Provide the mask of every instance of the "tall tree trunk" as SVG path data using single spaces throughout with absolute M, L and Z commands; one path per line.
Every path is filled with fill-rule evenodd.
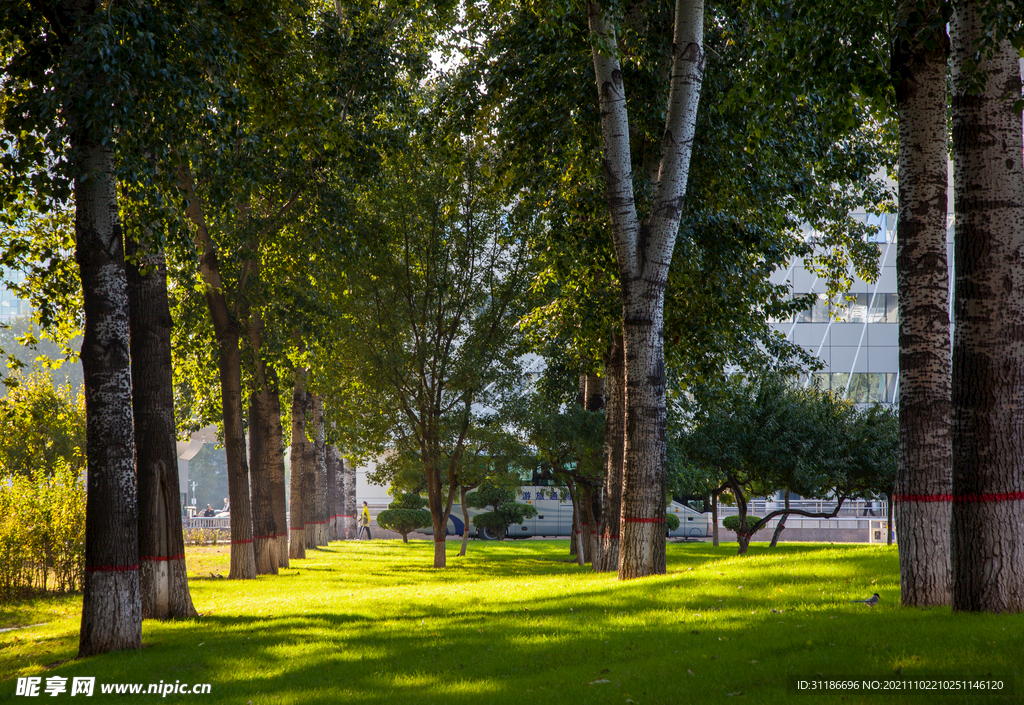
M 915 0 L 901 0 L 899 19 L 906 23 L 905 33 L 894 40 L 892 55 L 899 123 L 899 213 L 897 223 L 897 286 L 899 294 L 900 366 L 900 446 L 896 487 L 896 514 L 903 531 L 899 546 L 901 601 L 904 606 L 945 605 L 950 599 L 950 500 L 952 489 L 952 449 L 950 431 L 950 339 L 948 301 L 949 288 L 946 249 L 947 185 L 948 172 L 946 74 L 949 42 L 941 15 L 942 0 L 929 0 L 922 15 Z
M 262 348 L 264 326 L 261 311 L 257 307 L 248 312 L 250 344 L 253 356 L 254 386 L 250 399 L 250 452 L 253 498 L 254 551 L 258 574 L 277 574 L 277 568 L 288 565 L 286 506 L 284 486 L 283 440 L 280 416 L 280 401 L 276 371 L 263 359 Z M 258 281 L 260 274 L 260 263 L 254 260 L 250 262 L 250 281 Z
M 329 540 L 337 540 L 341 538 L 341 534 L 339 530 L 340 502 L 341 494 L 339 484 L 343 477 L 339 469 L 339 462 L 340 454 L 336 446 L 331 445 L 327 447 L 327 476 L 329 519 Z
M 349 539 L 354 539 L 357 535 L 356 506 L 357 506 L 356 487 L 356 463 L 350 458 L 344 460 L 345 488 L 344 508 L 345 530 L 345 536 Z
M 327 459 L 325 426 L 322 397 L 314 395 L 312 401 L 313 405 L 315 474 L 314 479 L 315 484 L 316 542 L 317 546 L 327 546 L 329 542 L 329 505 Z
M 289 567 L 289 557 L 287 503 L 285 485 L 285 474 L 283 436 L 279 382 L 276 371 L 268 366 L 265 372 L 267 387 L 264 407 L 267 413 L 264 419 L 264 436 L 268 457 L 271 488 L 271 499 L 274 522 L 276 529 L 275 539 L 277 544 L 278 567 Z
M 217 339 L 218 365 L 222 399 L 224 440 L 226 451 L 231 522 L 231 557 L 229 577 L 233 579 L 250 579 L 256 576 L 250 499 L 249 472 L 246 456 L 242 406 L 240 336 L 237 314 L 230 309 L 227 303 L 216 250 L 205 220 L 202 204 L 195 189 L 189 166 L 185 163 L 179 167 L 179 180 L 188 195 L 187 215 L 196 227 L 195 246 L 200 253 L 199 266 L 205 285 L 205 297 Z
M 122 234 L 119 221 L 113 153 L 101 140 L 93 139 L 82 126 L 72 132 L 72 158 L 75 171 L 75 220 L 76 254 L 82 286 L 85 324 L 81 353 L 84 378 L 87 427 L 86 446 L 87 468 L 87 492 L 84 583 L 79 657 L 121 649 L 141 647 L 141 608 L 139 588 L 138 511 L 136 487 L 131 373 L 129 363 L 129 314 Z M 86 23 L 80 3 L 66 3 L 76 19 Z
M 1021 323 L 1024 319 L 1024 263 L 1020 260 L 1024 233 L 1024 172 L 1020 113 L 1011 106 L 1022 95 L 1018 53 L 1007 39 L 982 48 L 982 42 L 992 39 L 982 22 L 983 2 L 961 0 L 955 3 L 950 32 L 952 45 L 953 135 L 956 227 L 955 250 L 955 313 L 952 385 L 953 489 L 952 526 L 952 604 L 954 611 L 1018 612 L 1024 609 L 1024 349 Z M 907 541 L 907 528 L 900 523 L 900 546 Z
M 303 438 L 303 479 L 305 543 L 307 549 L 317 549 L 317 517 L 319 511 L 317 489 L 317 469 L 315 443 L 310 441 L 308 435 Z M 313 400 L 315 396 L 307 390 L 304 402 L 304 410 L 306 415 L 307 431 L 312 430 L 315 434 L 316 422 Z
M 304 491 L 305 477 L 305 402 L 306 398 L 305 383 L 305 369 L 296 368 L 294 374 L 294 385 L 291 409 L 290 487 L 289 531 L 290 535 L 289 554 L 290 559 L 306 558 L 305 550 L 306 496 Z
M 604 442 L 605 472 L 605 483 L 601 519 L 599 532 L 602 545 L 600 552 L 600 563 L 594 565 L 595 570 L 610 571 L 618 569 L 621 514 L 622 472 L 624 441 L 625 389 L 623 343 L 622 336 L 616 333 L 613 337 L 608 356 L 605 362 L 605 388 L 606 406 Z
M 600 532 L 599 522 L 603 513 L 602 503 L 603 477 L 599 477 L 585 483 L 584 501 L 585 505 L 586 522 L 584 536 L 586 551 L 586 560 L 596 570 L 600 570 L 599 566 L 603 562 L 602 551 L 602 545 L 599 538 Z M 606 388 L 605 379 L 590 371 L 586 376 L 585 401 L 585 410 L 592 412 L 597 412 L 605 409 L 605 396 Z M 602 472 L 606 469 L 601 467 Z
M 252 391 L 250 399 L 249 433 L 252 486 L 253 543 L 257 574 L 277 574 L 279 565 L 277 553 L 277 529 L 274 519 L 272 499 L 271 464 L 270 449 L 266 439 L 269 413 L 265 391 Z
M 158 248 L 154 254 L 144 254 L 134 239 L 128 238 L 126 244 L 129 261 L 126 268 L 129 309 L 132 390 L 139 510 L 138 536 L 139 544 L 139 575 L 142 619 L 197 618 L 188 587 L 185 561 L 178 474 L 171 347 L 171 318 L 168 302 L 164 252 Z
M 603 169 L 617 263 L 622 290 L 626 397 L 621 533 L 619 557 L 619 579 L 627 579 L 665 572 L 666 421 L 665 376 L 663 341 L 664 292 L 685 196 L 704 65 L 702 0 L 676 0 L 670 89 L 661 164 L 650 217 L 641 227 L 634 200 L 626 98 L 614 31 L 608 26 L 605 12 L 597 1 L 589 4 L 589 23 L 594 36 L 593 53 L 601 114 Z

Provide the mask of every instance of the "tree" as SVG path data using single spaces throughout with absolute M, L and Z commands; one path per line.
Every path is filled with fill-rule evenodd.
M 947 501 L 934 501 L 951 493 L 950 372 L 949 289 L 946 256 L 947 178 L 947 123 L 946 70 L 949 48 L 944 9 L 949 4 L 936 0 L 923 3 L 907 0 L 899 4 L 899 29 L 893 42 L 892 67 L 896 89 L 896 107 L 899 120 L 899 214 L 897 222 L 897 270 L 900 317 L 900 460 L 895 493 L 895 520 L 900 527 L 901 602 L 905 606 L 948 605 L 950 593 L 949 540 L 950 507 Z
M 515 485 L 496 482 L 492 477 L 480 484 L 479 489 L 468 494 L 465 500 L 467 506 L 478 508 L 490 507 L 491 511 L 475 515 L 472 520 L 478 530 L 489 530 L 499 538 L 504 538 L 510 525 L 522 523 L 525 519 L 538 515 L 535 506 L 520 503 L 515 501 L 517 482 Z
M 953 150 L 956 224 L 955 263 L 955 313 L 952 372 L 953 505 L 952 510 L 952 603 L 954 611 L 1020 612 L 1024 607 L 1024 480 L 1024 394 L 1024 351 L 1019 342 L 1019 322 L 1024 315 L 1024 305 L 1018 293 L 1024 285 L 1019 249 L 1024 236 L 1024 172 L 1020 115 L 1021 83 L 1018 55 L 1005 28 L 992 19 L 1019 25 L 1020 15 L 1002 16 L 996 4 L 961 0 L 954 2 L 950 27 L 952 82 Z
M 604 463 L 605 414 L 601 411 L 590 411 L 577 404 L 569 404 L 559 408 L 538 394 L 530 411 L 527 435 L 529 441 L 536 449 L 541 468 L 553 475 L 568 487 L 574 510 L 573 542 L 576 546 L 575 554 L 580 565 L 594 560 L 594 547 L 588 544 L 596 543 L 597 533 L 581 525 L 594 523 L 593 496 L 603 485 Z
M 665 572 L 663 521 L 666 488 L 665 465 L 665 374 L 663 324 L 665 287 L 684 202 L 704 66 L 702 0 L 676 0 L 671 81 L 662 154 L 656 189 L 649 218 L 641 225 L 634 200 L 628 117 L 622 71 L 616 52 L 616 34 L 602 5 L 592 1 L 588 8 L 601 117 L 604 179 L 622 291 L 626 397 L 621 531 L 619 553 L 619 578 L 627 579 Z
M 139 41 L 138 24 L 121 16 L 122 8 L 108 8 L 80 0 L 33 3 L 6 3 L 3 9 L 4 102 L 5 164 L 13 175 L 3 186 L 4 211 L 30 192 L 37 203 L 67 204 L 73 192 L 75 208 L 75 253 L 82 288 L 85 323 L 82 351 L 87 420 L 88 493 L 86 519 L 86 572 L 79 654 L 85 656 L 123 648 L 137 648 L 141 641 L 141 612 L 138 581 L 138 536 L 131 392 L 127 288 L 116 179 L 117 135 L 142 115 L 122 109 L 125 86 L 145 93 L 144 74 L 166 39 L 159 17 L 147 4 L 129 9 L 135 19 L 154 19 L 145 41 Z
M 408 543 L 407 534 L 419 528 L 429 526 L 431 522 L 430 513 L 422 508 L 428 503 L 423 498 L 416 494 L 403 492 L 395 500 L 390 503 L 388 508 L 377 515 L 377 524 L 385 529 L 397 532 L 402 535 L 403 542 Z
M 836 516 L 847 499 L 863 496 L 889 496 L 895 476 L 898 430 L 894 412 L 877 406 L 862 412 L 826 391 L 794 388 L 790 380 L 772 375 L 750 381 L 736 376 L 721 385 L 702 390 L 680 442 L 685 457 L 694 464 L 712 471 L 732 496 L 739 510 L 737 521 L 740 555 L 745 554 L 751 536 L 775 517 L 792 515 L 827 518 Z M 772 494 L 783 488 L 807 497 L 833 497 L 837 506 L 830 512 L 808 512 L 787 507 L 748 521 L 747 512 L 749 497 Z
M 308 442 L 305 431 L 307 395 L 304 386 L 306 372 L 297 366 L 294 373 L 294 382 L 291 409 L 290 485 L 289 526 L 289 555 L 291 559 L 305 558 L 306 537 L 305 532 L 306 516 L 311 510 L 311 499 L 304 488 L 305 468 L 305 447 Z
M 383 154 L 379 179 L 363 187 L 353 222 L 351 251 L 367 259 L 342 265 L 344 294 L 342 349 L 332 357 L 339 360 L 339 373 L 355 378 L 374 395 L 379 412 L 358 432 L 384 445 L 389 436 L 407 439 L 421 459 L 435 539 L 434 567 L 445 567 L 444 535 L 458 484 L 458 472 L 476 405 L 496 407 L 502 393 L 520 380 L 518 360 L 521 344 L 515 324 L 526 303 L 529 264 L 523 256 L 521 229 L 530 225 L 518 208 L 506 209 L 498 196 L 498 181 L 488 154 L 462 138 L 425 133 L 393 152 Z
M 179 490 L 171 347 L 171 320 L 167 292 L 167 275 L 163 248 L 150 242 L 143 246 L 130 234 L 126 243 L 129 262 L 127 268 L 134 431 L 136 442 L 136 470 L 139 499 L 139 575 L 142 617 L 160 619 L 197 617 L 188 588 L 181 517 L 182 513 Z

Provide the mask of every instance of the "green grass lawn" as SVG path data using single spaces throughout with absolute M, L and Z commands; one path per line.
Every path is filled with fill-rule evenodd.
M 228 573 L 227 547 L 188 549 L 192 596 L 202 619 L 175 623 L 145 622 L 142 649 L 76 661 L 80 596 L 41 599 L 0 606 L 0 628 L 45 622 L 43 626 L 0 633 L 0 701 L 33 702 L 70 699 L 70 695 L 15 697 L 16 676 L 68 676 L 96 676 L 96 694 L 85 702 L 306 703 L 509 703 L 756 703 L 1024 702 L 1024 616 L 952 615 L 949 609 L 900 609 L 896 547 L 852 545 L 752 545 L 748 557 L 735 557 L 735 545 L 669 544 L 668 575 L 624 583 L 568 562 L 566 541 L 471 542 L 468 558 L 456 557 L 457 544 L 449 544 L 449 569 L 431 569 L 431 542 L 337 542 L 277 575 L 239 583 L 209 576 Z M 999 676 L 1013 680 L 1002 693 L 957 692 L 899 693 L 849 691 L 825 694 L 793 691 L 790 676 L 812 679 L 854 676 L 882 681 L 893 675 L 948 678 Z M 159 683 L 211 683 L 208 695 L 101 695 L 100 683 Z M 847 602 L 875 592 L 882 596 L 877 608 Z

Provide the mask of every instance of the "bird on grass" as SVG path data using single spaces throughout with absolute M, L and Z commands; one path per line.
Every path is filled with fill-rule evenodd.
M 863 600 L 851 600 L 851 602 L 862 603 L 867 605 L 873 607 L 878 604 L 880 598 L 878 593 L 874 593 L 870 598 Z

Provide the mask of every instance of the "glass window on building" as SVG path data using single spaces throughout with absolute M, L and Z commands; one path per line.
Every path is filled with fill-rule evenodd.
M 855 373 L 851 375 L 845 374 L 833 374 L 833 386 L 838 382 L 835 378 L 840 376 L 849 380 L 849 385 L 846 391 L 846 398 L 855 403 L 877 403 L 890 404 L 896 402 L 895 395 L 898 373 Z
M 813 305 L 808 309 L 797 315 L 797 323 L 824 322 L 828 322 L 830 318 L 830 303 L 826 294 L 818 294 Z
M 897 294 L 877 294 L 874 295 L 869 315 L 869 323 L 898 323 L 898 298 Z

